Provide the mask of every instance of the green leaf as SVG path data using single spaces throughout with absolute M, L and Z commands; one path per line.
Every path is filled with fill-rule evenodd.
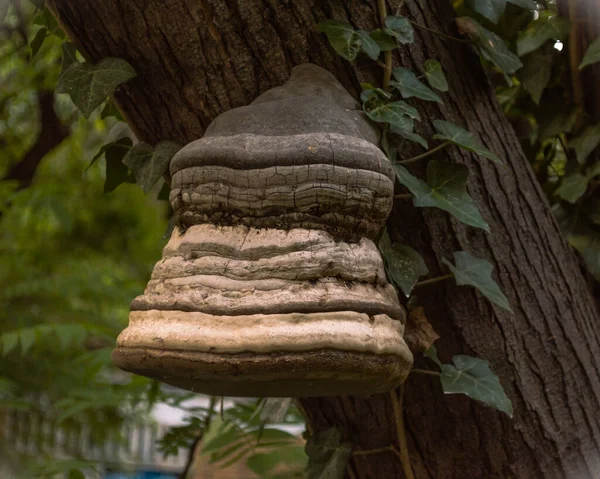
M 394 77 L 397 81 L 390 82 L 390 85 L 396 87 L 404 98 L 416 97 L 424 100 L 431 101 L 442 102 L 438 95 L 436 94 L 428 87 L 419 80 L 417 78 L 413 72 L 402 67 L 398 67 L 393 70 Z
M 281 461 L 281 457 L 278 450 L 276 450 L 271 452 L 254 454 L 246 459 L 246 464 L 250 470 L 260 477 L 263 477 L 272 472 Z
M 407 18 L 400 16 L 387 16 L 385 19 L 386 33 L 395 38 L 400 44 L 408 44 L 414 42 L 414 29 L 410 22 Z
M 497 24 L 506 7 L 507 0 L 465 0 L 466 5 L 473 10 L 489 20 L 493 23 Z
M 30 48 L 30 61 L 32 61 L 35 56 L 39 51 L 42 46 L 47 35 L 47 28 L 41 28 L 36 34 L 31 42 L 29 46 Z
M 67 93 L 86 118 L 112 94 L 118 86 L 135 77 L 136 73 L 131 65 L 124 60 L 116 58 L 105 58 L 96 65 L 87 62 L 79 63 L 74 63 L 59 77 L 56 89 L 57 93 Z
M 347 464 L 350 458 L 351 452 L 351 444 L 347 442 L 342 442 L 342 434 L 340 430 L 336 428 L 331 428 L 326 430 L 315 433 L 308 438 L 305 449 L 308 458 L 307 479 L 343 479 L 345 474 Z
M 385 31 L 381 29 L 377 29 L 372 31 L 370 35 L 380 48 L 381 51 L 391 51 L 398 48 L 398 44 L 393 36 Z
M 113 117 L 117 118 L 118 120 L 123 121 L 123 118 L 120 111 L 119 111 L 114 102 L 115 101 L 108 100 L 110 101 L 107 101 L 104 107 L 101 112 L 101 119 L 105 119 L 112 116 Z
M 600 123 L 589 127 L 578 137 L 570 141 L 569 147 L 575 150 L 577 157 L 578 164 L 584 164 L 589 155 L 600 145 Z
M 589 178 L 579 173 L 572 173 L 562 178 L 559 188 L 556 190 L 555 194 L 565 200 L 573 204 L 586 192 L 589 181 Z
M 291 404 L 292 398 L 267 398 L 263 401 L 260 413 L 260 419 L 262 423 L 267 424 L 279 423 L 284 420 Z
M 497 376 L 491 371 L 488 361 L 481 359 L 464 355 L 458 355 L 453 357 L 453 365 L 447 364 L 442 364 L 440 378 L 443 390 L 445 394 L 464 394 L 473 399 L 483 403 L 506 414 L 512 418 L 513 412 L 513 408 L 512 403 L 506 394 Z
M 521 8 L 532 11 L 537 9 L 537 5 L 535 1 L 533 0 L 507 0 L 508 2 L 521 7 Z
M 580 70 L 586 67 L 586 66 L 600 62 L 600 37 L 591 43 L 579 67 Z
M 485 28 L 472 18 L 468 17 L 461 17 L 457 19 L 457 23 L 461 26 L 461 30 L 466 32 L 476 40 L 476 43 L 482 56 L 493 63 L 505 73 L 510 74 L 514 73 L 523 66 L 519 58 L 510 50 L 501 37 Z
M 437 60 L 430 59 L 425 62 L 424 67 L 424 71 L 427 81 L 431 87 L 443 92 L 448 92 L 448 85 L 441 65 Z
M 382 98 L 374 92 L 362 96 L 367 99 L 363 104 L 363 109 L 369 118 L 376 122 L 384 123 L 388 123 L 399 128 L 412 130 L 413 126 L 413 119 L 421 119 L 416 109 L 410 106 L 403 101 L 390 102 L 388 99 Z M 367 93 L 371 91 L 366 91 L 362 93 Z
M 84 474 L 81 470 L 77 469 L 71 469 L 68 474 L 68 479 L 85 479 L 85 475 Z
M 123 183 L 128 183 L 135 182 L 134 178 L 130 173 L 129 169 L 123 162 L 124 157 L 131 150 L 132 140 L 126 137 L 119 140 L 105 150 L 106 176 L 103 190 L 104 194 L 110 193 Z
M 52 332 L 57 336 L 63 348 L 67 348 L 73 344 L 80 344 L 87 337 L 88 333 L 85 327 L 81 325 L 75 324 L 65 324 L 63 325 L 56 325 L 53 329 L 52 327 Z
M 20 343 L 21 355 L 26 355 L 34 344 L 36 340 L 36 328 L 26 328 L 19 331 L 19 337 Z
M 451 143 L 494 161 L 494 162 L 502 164 L 500 158 L 478 143 L 470 132 L 450 122 L 442 120 L 434 120 L 434 125 L 437 132 L 432 138 L 451 142 Z
M 382 238 L 379 244 L 381 252 L 386 264 L 386 270 L 391 281 L 409 298 L 413 288 L 421 276 L 427 275 L 429 271 L 422 257 L 413 249 L 406 245 L 398 243 L 392 244 L 387 233 Z
M 19 335 L 15 332 L 10 333 L 5 333 L 0 336 L 0 343 L 2 355 L 6 356 L 11 352 L 18 346 L 19 342 Z
M 330 44 L 338 54 L 349 61 L 353 61 L 357 56 L 361 49 L 363 41 L 362 36 L 357 32 L 349 24 L 333 20 L 328 20 L 318 24 L 317 29 L 327 35 Z
M 570 24 L 568 20 L 563 17 L 554 14 L 549 17 L 543 16 L 531 23 L 531 25 L 519 35 L 517 42 L 517 52 L 520 57 L 536 50 L 550 40 L 564 40 L 570 31 Z
M 428 144 L 426 140 L 422 137 L 410 129 L 405 129 L 397 127 L 392 125 L 390 129 L 392 133 L 400 136 L 407 140 L 417 143 L 424 147 L 426 149 L 428 148 Z
M 78 63 L 77 56 L 77 52 L 76 48 L 74 44 L 69 42 L 63 42 L 62 47 L 62 58 L 60 75 L 62 75 L 69 67 L 75 63 Z
M 453 253 L 456 265 L 445 259 L 442 260 L 451 270 L 458 285 L 469 285 L 474 287 L 480 291 L 484 296 L 494 303 L 506 310 L 511 311 L 508 300 L 501 290 L 497 283 L 491 277 L 493 267 L 487 260 L 474 257 L 470 253 L 463 251 Z
M 378 60 L 381 50 L 379 46 L 375 40 L 371 38 L 368 32 L 362 30 L 358 30 L 358 34 L 362 40 L 361 47 L 361 51 L 367 55 L 374 60 Z
M 482 217 L 476 204 L 466 191 L 466 184 L 468 176 L 468 168 L 464 165 L 449 163 L 438 160 L 429 160 L 427 167 L 427 183 L 426 183 L 410 174 L 407 169 L 398 164 L 394 165 L 399 182 L 408 188 L 414 197 L 413 202 L 416 207 L 436 207 L 448 212 L 464 223 L 490 232 L 489 226 Z
M 374 92 L 380 96 L 387 99 L 391 99 L 393 95 L 392 94 L 372 85 L 369 83 L 360 83 L 360 85 L 363 90 L 361 93 L 361 101 L 367 101 L 373 94 L 369 92 Z
M 554 56 L 551 51 L 541 50 L 534 52 L 526 57 L 524 67 L 521 72 L 524 86 L 529 93 L 536 104 L 539 104 L 541 97 L 551 78 Z
M 148 193 L 152 187 L 163 175 L 168 168 L 171 158 L 182 148 L 179 144 L 168 141 L 162 141 L 156 145 L 154 149 L 149 144 L 141 142 L 137 144 L 127 152 L 122 162 L 132 170 L 138 185 L 143 189 L 144 193 Z

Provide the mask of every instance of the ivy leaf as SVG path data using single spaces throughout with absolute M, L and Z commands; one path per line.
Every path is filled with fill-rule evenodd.
M 561 184 L 555 193 L 558 196 L 572 204 L 576 203 L 579 198 L 586 192 L 589 181 L 589 178 L 579 173 L 572 173 L 562 178 Z
M 135 181 L 126 165 L 123 164 L 123 159 L 127 153 L 131 150 L 132 143 L 130 138 L 122 138 L 105 150 L 106 176 L 104 186 L 104 194 L 110 193 L 123 183 L 134 183 Z
M 538 50 L 527 56 L 525 60 L 525 64 L 522 72 L 523 84 L 535 103 L 539 104 L 542 95 L 550 80 L 551 76 L 553 61 L 554 57 L 551 51 Z
M 414 29 L 410 22 L 407 18 L 400 16 L 387 16 L 385 19 L 385 24 L 386 28 L 385 32 L 394 37 L 400 44 L 408 44 L 414 42 Z
M 133 143 L 130 138 L 124 137 L 110 142 L 102 146 L 92 159 L 89 164 L 84 171 L 86 171 L 94 165 L 96 161 L 106 154 L 106 151 L 112 148 L 118 149 L 122 151 L 121 158 L 125 157 L 124 156 L 131 147 Z
M 340 430 L 336 428 L 331 428 L 315 433 L 308 438 L 305 448 L 308 458 L 307 479 L 343 479 L 345 474 L 346 467 L 351 454 L 351 444 L 347 442 L 342 442 L 342 434 Z
M 113 93 L 118 86 L 135 77 L 136 73 L 131 65 L 126 60 L 115 58 L 105 58 L 95 65 L 87 62 L 79 63 L 74 63 L 59 77 L 56 89 L 57 93 L 67 93 L 87 119 L 95 109 Z
M 521 8 L 532 11 L 537 9 L 537 5 L 535 1 L 533 0 L 507 0 L 508 2 L 521 7 Z
M 425 62 L 424 67 L 424 71 L 427 81 L 431 87 L 443 92 L 448 92 L 448 85 L 441 65 L 437 60 L 430 59 Z
M 316 29 L 326 34 L 330 44 L 339 55 L 350 61 L 355 60 L 361 49 L 362 43 L 362 37 L 349 24 L 333 20 L 328 20 L 318 24 Z
M 489 159 L 497 163 L 503 164 L 500 158 L 476 142 L 472 134 L 466 130 L 450 122 L 442 120 L 434 120 L 434 125 L 437 132 L 432 138 L 441 140 L 448 141 L 462 148 L 466 149 Z
M 42 46 L 47 35 L 47 28 L 41 28 L 36 34 L 31 42 L 29 46 L 30 48 L 30 63 L 39 51 Z
M 501 16 L 505 12 L 506 4 L 507 0 L 466 0 L 465 2 L 467 6 L 473 10 L 486 18 L 492 22 L 492 23 L 497 24 Z
M 517 52 L 520 57 L 538 49 L 549 40 L 564 40 L 570 30 L 570 24 L 568 20 L 557 15 L 553 15 L 549 17 L 544 16 L 535 21 L 524 31 L 520 34 L 517 40 Z
M 373 91 L 366 91 L 363 97 L 367 100 L 363 102 L 363 109 L 369 118 L 376 122 L 383 123 L 388 123 L 393 126 L 403 129 L 413 129 L 413 124 L 412 119 L 421 119 L 416 109 L 410 106 L 403 101 L 390 102 L 389 100 L 382 98 Z
M 472 399 L 483 403 L 506 414 L 512 418 L 513 412 L 512 402 L 506 395 L 498 378 L 489 367 L 489 362 L 482 359 L 464 355 L 457 355 L 452 358 L 453 364 L 443 364 L 439 359 L 435 346 L 431 346 L 424 354 L 434 361 L 441 368 L 440 379 L 444 394 L 464 394 Z
M 375 41 L 382 51 L 390 51 L 395 49 L 399 46 L 393 36 L 379 28 L 371 32 L 370 37 Z
M 600 144 L 600 123 L 596 125 L 588 127 L 581 135 L 574 139 L 569 143 L 569 147 L 575 150 L 579 164 L 583 164 L 589 156 Z
M 396 87 L 400 92 L 403 98 L 407 98 L 416 97 L 424 100 L 442 103 L 441 98 L 428 87 L 419 80 L 413 72 L 402 67 L 398 67 L 393 70 L 394 78 L 398 81 L 391 81 L 389 85 Z
M 105 105 L 101 112 L 101 119 L 104 119 L 109 117 L 112 116 L 116 118 L 121 121 L 123 121 L 123 118 L 120 112 L 113 101 L 109 100 Z
M 416 207 L 436 207 L 448 212 L 464 223 L 490 232 L 489 226 L 482 217 L 476 204 L 466 191 L 466 184 L 468 176 L 468 168 L 464 165 L 449 163 L 438 160 L 429 160 L 427 167 L 427 183 L 426 183 L 410 174 L 407 169 L 398 164 L 394 165 L 399 182 L 408 188 L 414 197 L 413 202 Z
M 168 141 L 164 141 L 157 144 L 154 150 L 150 144 L 141 142 L 135 145 L 126 155 L 123 159 L 123 163 L 131 169 L 135 177 L 137 184 L 143 189 L 144 193 L 148 193 L 152 187 L 162 176 L 168 168 L 170 161 L 177 151 L 181 149 L 180 145 L 176 143 Z
M 422 137 L 410 129 L 403 129 L 392 125 L 390 129 L 392 133 L 398 135 L 407 140 L 417 143 L 422 146 L 426 149 L 428 149 L 428 144 L 426 140 Z
M 450 269 L 454 275 L 457 285 L 469 285 L 474 287 L 480 291 L 483 295 L 491 301 L 504 309 L 512 312 L 508 300 L 501 290 L 497 283 L 491 277 L 493 267 L 487 260 L 475 257 L 464 251 L 454 252 L 454 257 L 456 265 L 445 259 L 442 260 Z
M 413 249 L 406 245 L 398 243 L 392 244 L 389 237 L 386 233 L 382 238 L 379 245 L 386 264 L 386 270 L 391 281 L 399 288 L 400 288 L 407 298 L 409 297 L 413 288 L 421 276 L 427 275 L 429 271 L 422 257 Z
M 469 17 L 458 17 L 456 21 L 460 31 L 466 33 L 474 39 L 481 54 L 484 58 L 490 61 L 507 74 L 511 74 L 517 71 L 523 66 L 519 58 L 510 50 L 501 37 L 483 27 L 476 21 Z
M 369 34 L 369 33 L 363 30 L 358 30 L 358 35 L 362 38 L 361 45 L 361 51 L 367 55 L 373 60 L 378 60 L 381 52 L 381 49 L 377 43 Z
M 392 99 L 392 94 L 383 90 L 380 88 L 376 87 L 369 83 L 359 83 L 363 91 L 361 93 L 361 99 L 363 102 L 369 99 L 373 94 L 369 92 L 374 92 L 380 96 L 387 99 Z
M 600 62 L 600 37 L 593 41 L 590 45 L 579 67 L 580 70 L 587 66 L 595 63 Z
M 69 42 L 63 42 L 62 47 L 62 58 L 60 75 L 62 76 L 67 69 L 72 65 L 77 62 L 77 53 L 76 48 L 74 44 Z

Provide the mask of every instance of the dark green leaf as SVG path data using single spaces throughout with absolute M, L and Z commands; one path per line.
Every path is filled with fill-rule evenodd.
M 568 34 L 570 29 L 570 24 L 568 20 L 555 14 L 549 17 L 543 16 L 533 22 L 526 30 L 522 32 L 517 41 L 517 52 L 520 57 L 536 50 L 548 41 L 564 40 Z
M 422 137 L 410 129 L 405 129 L 397 127 L 392 125 L 390 129 L 392 133 L 400 136 L 407 140 L 417 143 L 424 147 L 426 149 L 428 148 L 428 144 L 426 140 Z
M 157 196 L 157 200 L 162 201 L 169 201 L 170 192 L 170 188 L 168 184 L 165 182 L 162 187 Z
M 551 51 L 539 50 L 526 57 L 524 67 L 521 72 L 524 86 L 530 94 L 535 103 L 539 104 L 542 95 L 550 80 L 552 71 L 553 59 L 554 57 Z
M 433 122 L 437 132 L 432 138 L 451 142 L 452 143 L 463 148 L 485 157 L 497 163 L 502 163 L 499 157 L 494 154 L 476 142 L 472 134 L 466 130 L 450 122 L 442 120 L 435 120 Z
M 580 70 L 587 66 L 595 63 L 600 62 L 600 37 L 593 41 L 590 45 L 579 67 Z
M 135 145 L 126 155 L 122 162 L 131 169 L 136 179 L 136 183 L 141 187 L 145 193 L 148 193 L 152 187 L 163 175 L 167 171 L 170 161 L 177 151 L 181 149 L 180 145 L 175 142 L 164 141 L 157 144 L 154 149 L 148 144 L 141 142 Z
M 330 44 L 339 55 L 352 62 L 357 56 L 362 47 L 362 38 L 360 34 L 354 30 L 352 26 L 348 24 L 333 20 L 328 20 L 318 24 L 317 29 L 327 35 Z
M 44 42 L 47 35 L 47 28 L 41 28 L 36 34 L 29 46 L 30 48 L 30 61 L 32 61 L 35 56 L 39 51 Z
M 448 92 L 448 85 L 441 65 L 437 60 L 430 59 L 425 62 L 424 67 L 424 71 L 427 81 L 431 87 L 443 92 Z
M 472 18 L 468 17 L 459 17 L 456 22 L 460 25 L 461 30 L 467 33 L 474 38 L 482 56 L 493 63 L 506 74 L 512 74 L 521 68 L 522 64 L 519 58 L 510 50 L 501 37 L 485 28 Z
M 508 2 L 521 7 L 522 8 L 528 10 L 532 10 L 532 11 L 537 9 L 537 5 L 535 1 L 533 0 L 507 0 Z
M 458 355 L 453 357 L 453 365 L 447 364 L 442 364 L 440 378 L 443 390 L 445 394 L 464 394 L 473 399 L 483 403 L 506 414 L 511 418 L 513 414 L 513 408 L 512 403 L 504 391 L 498 377 L 491 371 L 488 361 L 481 359 L 464 355 Z
M 507 0 L 465 0 L 466 5 L 473 10 L 489 20 L 493 23 L 497 24 L 506 7 Z
M 342 441 L 342 433 L 336 428 L 332 428 L 315 433 L 308 438 L 305 449 L 308 459 L 307 479 L 343 479 L 345 474 L 346 467 L 351 454 L 351 444 Z
M 404 44 L 414 43 L 414 29 L 410 22 L 407 18 L 400 16 L 387 16 L 385 19 L 386 33 L 395 38 L 399 43 Z
M 118 86 L 137 76 L 132 66 L 124 60 L 116 58 L 105 58 L 96 65 L 86 62 L 72 64 L 59 78 L 56 89 L 57 93 L 67 93 L 87 119 L 95 109 L 113 93 Z
M 85 476 L 81 470 L 77 469 L 71 469 L 68 474 L 68 479 L 85 479 Z
M 77 62 L 77 53 L 75 45 L 69 42 L 63 42 L 62 47 L 62 58 L 60 76 L 72 65 Z
M 391 102 L 374 93 L 366 96 L 367 100 L 363 104 L 363 109 L 367 116 L 376 122 L 386 123 L 404 129 L 412 130 L 413 126 L 413 119 L 421 119 L 417 110 L 407 104 L 403 101 L 399 101 Z
M 556 195 L 573 204 L 586 192 L 589 181 L 587 177 L 579 173 L 572 173 L 562 178 L 560 186 L 556 191 Z
M 402 67 L 398 67 L 393 70 L 394 77 L 397 81 L 390 82 L 390 85 L 398 89 L 404 98 L 408 98 L 415 97 L 429 101 L 434 101 L 442 103 L 441 98 L 428 87 L 419 80 L 417 78 L 413 72 Z
M 129 171 L 128 167 L 123 163 L 123 159 L 128 152 L 131 151 L 131 145 L 132 143 L 130 138 L 122 138 L 113 145 L 105 150 L 106 176 L 104 187 L 104 193 L 110 193 L 123 183 L 135 182 Z
M 454 252 L 455 265 L 443 258 L 443 261 L 451 270 L 458 285 L 470 285 L 477 289 L 492 302 L 506 310 L 511 311 L 508 300 L 492 277 L 493 266 L 487 260 L 474 257 L 470 253 L 463 251 L 458 252 Z
M 379 246 L 386 265 L 386 270 L 391 281 L 404 293 L 408 299 L 414 286 L 418 281 L 421 276 L 427 275 L 429 271 L 422 257 L 414 250 L 408 246 L 398 243 L 392 244 L 387 234 L 385 234 L 380 241 Z
M 589 155 L 600 145 L 600 123 L 589 127 L 578 137 L 570 141 L 569 147 L 575 150 L 579 164 L 584 164 Z
M 373 40 L 375 41 L 382 51 L 391 51 L 398 48 L 398 44 L 393 36 L 386 32 L 381 29 L 377 29 L 372 31 L 370 35 Z
M 357 32 L 360 36 L 362 40 L 361 47 L 361 51 L 367 55 L 374 60 L 378 60 L 381 50 L 379 46 L 375 40 L 370 37 L 369 33 L 363 30 L 359 30 Z
M 101 119 L 104 119 L 111 116 L 116 118 L 121 121 L 123 121 L 123 118 L 120 111 L 118 109 L 113 101 L 109 100 L 105 105 L 101 112 Z
M 368 83 L 361 83 L 360 85 L 363 90 L 361 93 L 361 101 L 365 101 L 373 95 L 369 92 L 374 92 L 378 95 L 384 98 L 388 99 L 392 99 L 392 94 L 372 85 Z
M 481 228 L 489 232 L 489 226 L 482 217 L 476 204 L 466 191 L 466 185 L 468 174 L 468 168 L 464 165 L 448 163 L 438 160 L 429 160 L 427 167 L 427 183 L 426 183 L 410 174 L 407 169 L 400 165 L 394 164 L 399 182 L 408 188 L 413 195 L 413 204 L 418 207 L 437 207 L 450 213 L 464 223 L 476 227 Z

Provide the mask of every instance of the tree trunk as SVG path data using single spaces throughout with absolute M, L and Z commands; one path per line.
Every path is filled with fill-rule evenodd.
M 451 88 L 442 105 L 414 101 L 425 119 L 443 118 L 468 128 L 507 163 L 499 167 L 458 148 L 448 148 L 440 155 L 469 167 L 471 175 L 468 188 L 491 227 L 491 235 L 463 225 L 437 209 L 415 209 L 408 201 L 398 201 L 387 224 L 393 236 L 421 251 L 431 272 L 443 274 L 442 258 L 452 259 L 452 251 L 467 250 L 495 265 L 495 276 L 510 301 L 514 314 L 495 308 L 471 289 L 446 282 L 417 291 L 432 324 L 441 337 L 437 344 L 443 361 L 457 353 L 465 353 L 488 359 L 514 403 L 515 417 L 511 420 L 462 396 L 444 397 L 436 377 L 413 375 L 406 382 L 405 417 L 411 458 L 417 478 L 600 477 L 600 343 L 600 325 L 591 295 L 551 215 L 546 200 L 512 130 L 496 101 L 477 58 L 468 45 L 444 39 L 424 30 L 417 30 L 415 44 L 403 49 L 394 62 L 418 70 L 427 58 L 437 58 L 446 70 Z M 376 27 L 377 15 L 370 0 L 137 0 L 46 0 L 71 37 L 92 61 L 113 55 L 128 60 L 139 74 L 115 96 L 135 132 L 145 141 L 176 140 L 185 143 L 200 137 L 211 120 L 222 111 L 246 104 L 267 89 L 285 82 L 293 65 L 311 61 L 333 72 L 354 95 L 359 91 L 358 81 L 378 81 L 382 72 L 370 70 L 368 61 L 359 60 L 354 66 L 338 58 L 315 28 L 315 23 L 332 17 L 368 30 Z M 335 424 L 346 431 L 355 449 L 375 449 L 397 444 L 396 426 L 389 394 L 367 398 L 345 397 L 302 401 L 311 427 L 319 430 Z M 407 1 L 402 13 L 417 23 L 456 36 L 451 5 L 447 0 Z M 353 457 L 348 477 L 385 479 L 403 477 L 400 462 L 391 452 Z M 415 152 L 407 147 L 400 156 L 409 157 Z M 417 359 L 417 367 L 429 367 L 423 359 Z

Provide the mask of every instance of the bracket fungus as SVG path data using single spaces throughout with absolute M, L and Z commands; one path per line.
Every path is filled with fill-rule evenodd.
M 197 392 L 233 396 L 320 396 L 346 394 L 373 394 L 392 389 L 404 380 L 412 364 L 412 356 L 403 338 L 405 314 L 393 286 L 388 283 L 380 253 L 372 240 L 384 224 L 393 204 L 394 169 L 377 145 L 377 135 L 359 110 L 359 105 L 329 72 L 308 63 L 294 69 L 288 82 L 261 95 L 252 104 L 223 113 L 209 126 L 204 137 L 185 146 L 171 161 L 172 187 L 170 199 L 178 224 L 157 265 L 143 295 L 132 301 L 129 325 L 119 336 L 113 358 L 120 368 Z

